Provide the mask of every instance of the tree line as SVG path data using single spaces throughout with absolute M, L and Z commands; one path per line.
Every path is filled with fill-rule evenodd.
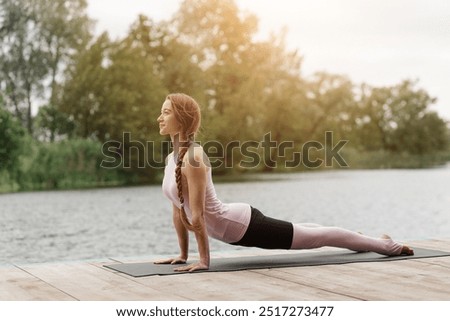
M 93 33 L 94 23 L 86 12 L 86 0 L 0 0 L 0 184 L 10 184 L 9 189 L 21 189 L 110 185 L 156 181 L 161 178 L 161 170 L 138 167 L 140 154 L 135 151 L 148 142 L 163 146 L 166 139 L 159 136 L 156 122 L 164 97 L 171 92 L 184 92 L 196 98 L 202 107 L 203 125 L 199 141 L 217 141 L 224 145 L 234 141 L 258 141 L 268 133 L 277 142 L 289 141 L 299 145 L 309 141 L 324 142 L 324 132 L 332 132 L 335 140 L 348 140 L 345 150 L 354 167 L 413 167 L 434 165 L 449 159 L 449 131 L 446 121 L 429 108 L 437 100 L 420 87 L 418 80 L 406 79 L 395 85 L 382 87 L 354 83 L 346 76 L 320 72 L 308 77 L 302 75 L 303 58 L 298 50 L 287 50 L 284 33 L 273 34 L 266 40 L 255 40 L 258 24 L 257 18 L 250 13 L 241 11 L 233 0 L 203 0 L 183 1 L 171 20 L 158 22 L 145 15 L 138 16 L 124 37 L 114 40 L 105 32 L 98 36 Z M 131 168 L 102 169 L 100 165 L 104 155 L 104 142 L 119 141 L 115 155 L 131 157 Z M 224 167 L 216 173 L 227 173 L 242 159 L 239 155 L 224 153 Z M 153 159 L 162 159 L 167 152 L 167 148 L 144 150 Z M 256 169 L 264 171 L 275 169 L 264 162 Z M 283 155 L 264 155 L 276 163 Z M 33 115 L 33 104 L 39 104 L 37 114 Z M 124 142 L 124 133 L 132 137 Z

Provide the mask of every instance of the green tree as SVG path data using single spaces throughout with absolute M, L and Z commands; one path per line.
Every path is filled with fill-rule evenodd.
M 252 65 L 251 57 L 253 50 L 252 37 L 257 27 L 257 20 L 253 15 L 241 14 L 235 2 L 230 0 L 217 0 L 211 1 L 197 0 L 183 2 L 173 20 L 179 34 L 179 38 L 193 49 L 190 59 L 198 64 L 204 70 L 202 77 L 206 83 L 204 90 L 206 94 L 204 115 L 208 139 L 220 140 L 224 144 L 241 137 L 247 137 L 252 132 L 251 119 L 254 114 L 256 104 L 249 105 L 249 97 L 253 92 L 250 84 L 253 80 L 254 70 L 250 70 Z
M 19 168 L 18 160 L 22 152 L 24 131 L 20 124 L 14 119 L 10 112 L 7 111 L 3 106 L 2 100 L 0 95 L 0 171 L 5 170 L 14 176 L 18 172 Z
M 100 110 L 100 105 L 104 105 L 103 99 L 106 94 L 106 82 L 105 69 L 104 65 L 107 61 L 107 52 L 111 44 L 107 34 L 103 34 L 82 53 L 77 58 L 74 63 L 70 65 L 66 72 L 66 79 L 63 85 L 61 99 L 58 103 L 57 110 L 70 116 L 75 121 L 75 134 L 80 137 L 100 136 L 96 132 L 96 128 L 100 122 L 98 113 Z
M 56 138 L 72 138 L 75 125 L 71 117 L 64 113 L 59 110 L 52 105 L 44 105 L 39 108 L 38 114 L 35 122 L 36 126 L 35 135 L 41 140 L 47 141 L 54 142 Z
M 68 78 L 64 86 L 64 96 L 58 109 L 74 119 L 76 126 L 76 134 L 82 137 L 96 138 L 102 141 L 111 140 L 122 140 L 124 132 L 129 132 L 138 140 L 144 141 L 152 131 L 156 131 L 156 119 L 166 92 L 160 81 L 154 74 L 152 57 L 143 56 L 141 50 L 137 47 L 130 46 L 127 39 L 112 43 L 108 38 L 107 34 L 103 34 L 80 56 L 68 73 Z
M 87 5 L 86 0 L 58 0 L 54 1 L 38 0 L 0 0 L 0 87 L 5 93 L 7 97 L 6 104 L 26 126 L 29 132 L 32 133 L 32 108 L 33 100 L 46 97 L 46 91 L 50 92 L 50 100 L 54 100 L 57 84 L 57 78 L 60 74 L 63 65 L 69 63 L 70 59 L 89 39 L 89 20 L 85 12 Z
M 448 138 L 446 133 L 447 129 L 446 122 L 439 117 L 436 113 L 431 111 L 430 107 L 436 100 L 423 89 L 417 87 L 417 81 L 405 80 L 399 84 L 389 87 L 372 88 L 366 85 L 362 85 L 358 116 L 356 120 L 356 130 L 360 139 L 360 144 L 368 150 L 382 149 L 394 152 L 407 152 L 413 154 L 423 154 L 446 149 Z
M 49 70 L 49 88 L 50 92 L 49 97 L 49 104 L 55 105 L 58 92 L 58 88 L 63 78 L 63 71 L 68 64 L 72 63 L 75 56 L 84 50 L 92 37 L 91 30 L 93 27 L 93 22 L 87 15 L 87 0 L 55 0 L 51 1 L 43 0 L 37 0 L 37 19 L 39 22 L 43 39 L 42 44 L 47 57 L 47 66 Z
M 336 139 L 347 139 L 352 129 L 352 116 L 355 106 L 355 102 L 353 90 L 354 85 L 348 78 L 340 75 L 329 74 L 324 72 L 318 72 L 308 79 L 306 86 L 306 100 L 304 108 L 302 108 L 302 117 L 305 121 L 303 128 L 303 135 L 306 140 L 322 140 L 324 136 L 325 131 L 333 131 L 333 134 Z
M 48 72 L 46 65 L 46 54 L 41 48 L 41 40 L 36 13 L 34 9 L 34 2 L 19 0 L 2 0 L 0 3 L 0 46 L 1 50 L 0 55 L 0 85 L 6 96 L 6 105 L 14 110 L 16 117 L 24 123 L 31 134 L 32 130 L 32 121 L 31 108 L 33 98 L 42 95 L 44 87 L 43 82 Z
M 255 123 L 252 130 L 258 135 L 259 140 L 270 132 L 270 138 L 278 144 L 282 144 L 286 141 L 299 144 L 304 139 L 301 130 L 306 121 L 302 118 L 302 111 L 305 105 L 305 82 L 300 76 L 302 59 L 296 51 L 289 52 L 285 46 L 285 33 L 278 35 L 272 35 L 269 40 L 255 43 L 252 56 L 253 60 L 251 89 L 247 92 L 242 90 L 242 95 L 247 97 L 249 106 L 253 106 L 254 113 L 251 118 Z M 280 155 L 276 149 L 272 149 L 271 152 L 263 151 L 264 161 L 264 170 L 269 171 L 273 170 Z M 291 157 L 293 150 L 289 148 L 285 157 Z
M 195 49 L 181 41 L 179 34 L 173 31 L 170 23 L 164 22 L 156 23 L 151 19 L 143 15 L 139 15 L 137 20 L 133 23 L 128 34 L 124 40 L 124 45 L 135 48 L 141 51 L 142 56 L 152 60 L 153 64 L 153 72 L 156 77 L 160 79 L 164 87 L 170 92 L 184 92 L 190 94 L 202 102 L 204 96 L 205 84 L 203 72 L 200 67 L 194 59 Z
M 153 180 L 158 172 L 146 170 L 147 164 L 154 165 L 154 161 L 160 163 L 164 161 L 160 135 L 156 120 L 167 92 L 158 74 L 153 55 L 144 54 L 140 43 L 141 39 L 128 36 L 123 39 L 114 42 L 109 40 L 107 34 L 103 34 L 82 54 L 68 72 L 67 80 L 63 88 L 63 98 L 58 106 L 58 110 L 73 119 L 75 124 L 75 135 L 82 137 L 115 144 L 116 151 L 115 155 L 116 159 L 120 158 L 124 168 L 128 168 L 137 173 L 144 181 Z
M 298 125 L 297 119 L 299 104 L 302 98 L 300 72 L 301 58 L 297 52 L 288 52 L 284 45 L 284 34 L 279 37 L 274 36 L 267 41 L 254 41 L 253 37 L 257 30 L 258 21 L 254 15 L 241 12 L 233 0 L 219 0 L 211 1 L 197 0 L 183 2 L 173 21 L 178 31 L 180 40 L 192 47 L 195 51 L 190 51 L 190 59 L 197 62 L 203 71 L 202 77 L 205 82 L 204 92 L 206 92 L 204 114 L 206 137 L 212 140 L 219 140 L 224 146 L 235 140 L 260 140 L 265 133 L 273 131 L 273 138 L 282 139 L 288 136 L 292 136 Z M 225 153 L 225 162 L 229 165 L 241 160 L 234 154 Z

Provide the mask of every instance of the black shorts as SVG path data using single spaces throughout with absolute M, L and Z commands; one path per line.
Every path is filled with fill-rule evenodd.
M 292 223 L 268 217 L 261 213 L 258 209 L 251 207 L 251 219 L 247 230 L 241 240 L 230 244 L 249 247 L 256 247 L 266 249 L 290 249 L 291 247 L 293 236 L 293 227 Z

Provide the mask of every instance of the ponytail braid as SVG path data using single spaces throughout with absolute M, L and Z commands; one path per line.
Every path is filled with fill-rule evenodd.
M 184 208 L 184 198 L 182 190 L 182 177 L 181 168 L 183 163 L 183 159 L 188 150 L 189 146 L 194 142 L 194 138 L 199 129 L 201 121 L 201 117 L 200 108 L 197 102 L 191 97 L 182 93 L 172 93 L 165 98 L 170 101 L 174 114 L 176 120 L 180 126 L 180 134 L 185 140 L 179 146 L 179 152 L 175 171 L 175 175 L 177 187 L 178 197 L 181 204 L 180 212 L 180 219 L 186 229 L 193 231 L 196 230 L 187 218 Z
M 181 168 L 183 163 L 183 159 L 188 150 L 189 146 L 188 144 L 186 147 L 184 147 L 179 151 L 177 163 L 175 171 L 176 182 L 177 184 L 178 197 L 180 201 L 181 205 L 180 211 L 179 213 L 181 221 L 185 227 L 189 230 L 194 231 L 194 227 L 192 225 L 188 220 L 184 209 L 184 198 L 182 188 L 182 177 Z

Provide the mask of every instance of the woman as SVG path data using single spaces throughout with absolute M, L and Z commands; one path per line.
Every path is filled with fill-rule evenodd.
M 249 246 L 271 249 L 308 249 L 329 246 L 345 248 L 357 251 L 371 251 L 390 256 L 399 255 L 413 255 L 413 249 L 395 242 L 389 237 L 385 235 L 378 239 L 365 236 L 358 233 L 335 227 L 324 227 L 317 225 L 294 224 L 264 216 L 261 212 L 247 204 L 241 203 L 224 204 L 217 198 L 212 180 L 212 175 L 209 161 L 201 146 L 193 142 L 200 125 L 201 116 L 199 106 L 193 98 L 184 94 L 169 94 L 162 106 L 161 115 L 157 118 L 161 135 L 170 135 L 173 146 L 173 152 L 167 156 L 163 185 L 163 193 L 172 201 L 174 227 L 177 233 L 180 250 L 179 257 L 156 261 L 157 264 L 182 264 L 188 260 L 188 230 L 193 231 L 196 238 L 200 260 L 192 264 L 174 269 L 177 271 L 189 271 L 209 269 L 210 259 L 208 236 L 234 245 Z

